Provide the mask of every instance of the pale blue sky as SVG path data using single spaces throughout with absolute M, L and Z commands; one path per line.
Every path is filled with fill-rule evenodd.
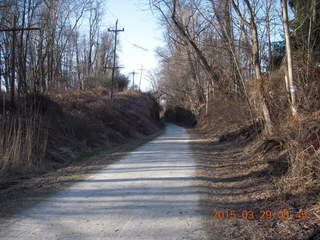
M 119 19 L 119 28 L 124 28 L 125 32 L 119 33 L 120 45 L 118 50 L 120 65 L 125 67 L 120 71 L 126 75 L 130 72 L 134 71 L 139 72 L 135 77 L 135 83 L 138 83 L 140 79 L 140 72 L 141 66 L 145 69 L 142 80 L 142 90 L 149 90 L 149 84 L 146 78 L 147 71 L 157 68 L 158 66 L 157 58 L 155 53 L 155 49 L 163 44 L 162 39 L 162 32 L 156 18 L 154 17 L 149 9 L 148 0 L 106 0 L 105 13 L 104 21 L 108 25 L 114 25 L 117 18 Z M 149 50 L 145 51 L 132 45 L 135 44 Z M 130 80 L 132 80 L 132 75 L 130 75 Z

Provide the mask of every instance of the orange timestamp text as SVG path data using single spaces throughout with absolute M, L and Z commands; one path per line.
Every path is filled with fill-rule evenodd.
M 235 219 L 256 220 L 266 220 L 277 219 L 281 220 L 292 219 L 307 219 L 308 217 L 308 211 L 306 210 L 299 210 L 291 211 L 286 209 L 274 211 L 268 210 L 250 210 L 247 209 L 243 210 L 215 210 L 211 211 L 211 217 L 216 220 L 227 219 Z

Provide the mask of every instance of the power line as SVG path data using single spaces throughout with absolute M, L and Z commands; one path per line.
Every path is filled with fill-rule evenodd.
M 149 50 L 134 43 L 129 40 L 129 37 L 125 31 L 124 33 L 124 39 L 129 45 L 130 43 L 130 45 L 145 51 L 149 51 Z M 112 12 L 114 11 L 111 11 L 109 7 L 106 7 L 107 10 L 114 19 L 118 19 L 118 17 Z M 119 25 L 121 28 L 121 23 Z
M 141 49 L 145 51 L 149 51 L 149 50 L 145 48 L 135 44 L 132 45 L 135 47 Z

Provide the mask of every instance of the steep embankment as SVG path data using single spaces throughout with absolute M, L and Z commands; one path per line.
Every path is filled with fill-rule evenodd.
M 89 91 L 85 92 L 71 92 L 66 95 L 56 95 L 51 98 L 60 108 L 57 114 L 50 118 L 48 141 L 48 156 L 55 161 L 65 161 L 66 158 L 74 158 L 78 157 L 83 153 L 92 151 L 101 148 L 107 149 L 120 144 L 128 142 L 131 139 L 136 139 L 142 136 L 146 136 L 154 133 L 161 128 L 159 117 L 159 106 L 155 100 L 149 95 L 131 91 L 124 92 L 116 94 L 112 103 L 103 91 Z
M 314 139 L 310 137 L 310 133 L 318 129 L 319 123 L 319 116 L 304 118 L 297 118 L 292 124 L 293 128 L 287 128 L 288 136 L 279 131 L 271 136 L 263 133 L 261 124 L 251 125 L 249 121 L 238 124 L 235 118 L 227 118 L 226 114 L 213 112 L 208 115 L 203 115 L 199 122 L 198 128 L 193 132 L 197 141 L 193 141 L 191 146 L 199 164 L 198 175 L 207 179 L 208 195 L 208 210 L 211 214 L 207 222 L 209 233 L 212 239 L 277 239 L 281 240 L 306 239 L 310 240 L 319 239 L 320 235 L 319 181 L 318 168 L 319 164 L 319 144 L 314 144 Z
M 70 91 L 57 94 L 30 96 L 18 99 L 17 104 L 18 108 L 13 111 L 5 101 L 0 104 L 5 107 L 0 116 L 2 121 L 0 128 L 1 135 L 0 164 L 0 190 L 4 190 L 17 183 L 23 178 L 29 178 L 40 174 L 52 169 L 60 168 L 76 161 L 83 160 L 101 150 L 109 150 L 115 147 L 133 140 L 156 133 L 162 127 L 159 117 L 159 105 L 150 95 L 132 91 L 128 91 L 116 94 L 111 102 L 104 89 L 90 91 Z

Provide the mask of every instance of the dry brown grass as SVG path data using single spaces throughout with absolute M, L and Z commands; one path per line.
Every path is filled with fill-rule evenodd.
M 205 223 L 209 230 L 210 239 L 224 240 L 231 239 L 254 239 L 259 240 L 266 239 L 289 240 L 318 239 L 320 222 L 318 221 L 320 196 L 316 199 L 317 195 L 310 188 L 306 192 L 306 186 L 302 183 L 300 190 L 296 188 L 292 190 L 293 184 L 298 182 L 290 177 L 287 160 L 284 148 L 275 140 L 259 138 L 243 138 L 243 132 L 238 130 L 232 134 L 232 136 L 221 141 L 221 137 L 210 142 L 205 140 L 196 142 L 192 142 L 191 146 L 198 161 L 198 175 L 207 180 L 204 185 L 208 187 L 208 197 L 203 199 L 204 210 L 208 213 L 214 210 L 236 210 L 238 219 L 214 219 L 210 215 Z M 241 219 L 241 213 L 246 210 L 254 211 L 256 217 L 252 220 Z M 309 219 L 296 219 L 294 216 L 299 209 L 307 210 Z M 277 213 L 282 210 L 290 210 L 290 218 L 282 220 L 277 218 Z M 261 219 L 260 214 L 262 210 L 270 210 L 274 216 L 270 219 Z
M 0 125 L 0 176 L 3 177 L 14 174 L 31 171 L 35 169 L 39 169 L 42 167 L 43 161 L 46 151 L 48 134 L 43 122 L 42 117 L 37 108 L 26 108 L 22 105 L 19 109 L 13 112 L 9 112 L 4 109 L 0 115 L 1 120 Z
M 108 91 L 104 89 L 94 89 L 96 90 L 59 92 L 51 93 L 47 95 L 27 96 L 22 97 L 17 100 L 17 109 L 11 110 L 7 100 L 0 102 L 0 106 L 5 106 L 0 116 L 1 120 L 0 127 L 0 175 L 5 182 L 9 177 L 28 177 L 39 170 L 44 171 L 51 168 L 59 168 L 88 153 L 98 151 L 102 149 L 106 150 L 134 139 L 153 134 L 161 128 L 159 117 L 159 106 L 151 96 L 139 92 L 129 91 L 115 94 L 112 103 L 108 95 Z
M 320 86 L 318 82 L 320 74 L 320 69 L 316 66 L 308 61 L 304 53 L 295 53 L 294 66 L 297 104 L 298 110 L 297 116 L 293 117 L 290 111 L 290 104 L 284 78 L 284 70 L 280 69 L 276 72 L 264 77 L 264 95 L 266 98 L 268 107 L 270 111 L 274 129 L 273 134 L 268 136 L 264 135 L 265 141 L 262 145 L 270 141 L 277 142 L 276 147 L 280 146 L 282 150 L 271 148 L 267 150 L 275 156 L 274 161 L 287 161 L 288 165 L 287 171 L 284 177 L 279 180 L 277 186 L 280 191 L 290 192 L 294 191 L 309 192 L 313 189 L 319 189 L 320 179 L 319 163 L 320 129 Z M 253 102 L 258 98 L 259 93 L 257 82 L 253 80 L 249 90 Z M 269 156 L 267 152 L 264 157 L 268 160 Z M 284 154 L 287 155 L 283 159 Z
M 9 116 L 2 117 L 0 129 L 1 134 L 0 141 L 0 157 L 1 161 L 0 166 L 0 173 L 2 177 L 7 173 L 13 171 L 31 170 L 31 169 L 40 167 L 46 150 L 47 136 L 41 127 L 41 120 L 39 119 L 39 115 L 34 115 L 27 118 L 24 118 L 20 116 L 15 117 Z
M 295 211 L 299 209 L 306 210 L 309 214 L 309 220 L 290 219 L 286 221 L 257 221 L 248 223 L 239 221 L 232 223 L 226 221 L 222 225 L 220 221 L 214 227 L 214 231 L 223 228 L 233 229 L 234 232 L 219 239 L 293 239 L 318 239 L 320 235 L 320 140 L 320 128 L 319 95 L 320 85 L 316 85 L 315 81 L 320 74 L 309 66 L 309 83 L 304 82 L 306 78 L 302 71 L 297 73 L 297 82 L 298 90 L 297 95 L 299 115 L 291 117 L 284 79 L 284 75 L 280 72 L 274 73 L 269 76 L 265 76 L 265 87 L 264 92 L 271 115 L 275 131 L 271 135 L 261 131 L 257 138 L 250 126 L 250 117 L 244 101 L 233 101 L 218 97 L 212 101 L 208 117 L 203 112 L 200 124 L 200 132 L 213 139 L 214 143 L 209 149 L 214 152 L 202 155 L 209 156 L 207 175 L 217 178 L 221 170 L 221 179 L 227 176 L 231 179 L 236 179 L 243 176 L 243 182 L 247 181 L 256 186 L 256 192 L 251 194 L 236 194 L 235 189 L 230 188 L 230 197 L 228 198 L 212 195 L 212 201 L 221 204 L 221 208 L 229 208 L 227 202 L 232 202 L 239 206 L 243 203 L 248 208 L 256 207 L 276 211 L 280 209 L 288 209 Z M 257 89 L 257 84 L 253 81 L 249 91 L 252 104 L 259 101 L 259 93 Z M 228 183 L 220 182 L 209 185 L 214 189 L 221 188 L 222 192 L 229 189 Z M 237 156 L 229 153 L 234 150 L 242 153 L 235 163 L 229 164 L 229 160 Z M 216 167 L 219 159 L 222 154 L 225 159 L 221 166 Z M 295 66 L 303 69 L 303 64 Z M 213 168 L 217 168 L 213 172 L 209 170 Z M 251 174 L 259 172 L 259 176 Z M 222 147 L 224 143 L 228 148 Z
M 290 121 L 287 122 L 280 131 L 282 138 L 285 139 L 284 151 L 288 152 L 287 162 L 288 160 L 288 170 L 284 176 L 275 183 L 278 193 L 284 195 L 289 194 L 297 196 L 295 199 L 287 200 L 287 203 L 310 209 L 310 211 L 313 217 L 318 215 L 320 210 L 319 206 L 320 202 L 319 194 L 320 188 L 320 137 L 320 112 L 314 112 L 316 113 L 302 115 L 298 116 Z
M 252 121 L 251 115 L 249 109 L 249 108 L 244 99 L 235 99 L 229 98 L 225 96 L 220 96 L 217 94 L 212 100 L 211 98 L 208 115 L 203 108 L 199 117 L 200 118 L 198 122 L 199 128 L 208 134 L 215 135 L 219 135 L 239 129 L 239 128 L 248 126 Z

